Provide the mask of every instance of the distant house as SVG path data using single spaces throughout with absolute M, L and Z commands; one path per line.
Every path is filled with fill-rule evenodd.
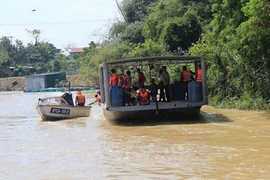
M 69 53 L 70 55 L 70 57 L 74 58 L 76 55 L 80 55 L 83 51 L 84 48 L 72 48 Z
M 27 74 L 29 74 L 33 72 L 37 72 L 36 71 L 35 67 L 29 66 L 23 66 L 23 71 Z
M 52 88 L 56 86 L 57 83 L 61 81 L 65 81 L 66 79 L 66 74 L 63 72 L 56 72 L 54 73 L 47 73 L 31 75 L 25 76 L 25 90 L 39 90 L 48 88 Z

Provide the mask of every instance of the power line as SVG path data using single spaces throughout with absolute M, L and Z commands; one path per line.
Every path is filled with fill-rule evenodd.
M 105 21 L 110 19 L 92 19 L 90 20 L 83 20 L 69 21 L 65 21 L 49 22 L 42 22 L 26 23 L 22 23 L 6 24 L 0 24 L 0 26 L 21 26 L 36 25 L 48 25 L 61 24 L 65 24 L 80 23 L 86 23 L 96 21 Z

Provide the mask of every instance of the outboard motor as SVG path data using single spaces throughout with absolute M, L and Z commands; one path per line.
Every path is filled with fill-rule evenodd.
M 74 106 L 73 97 L 72 99 L 72 94 L 70 93 L 65 93 L 62 95 L 62 99 L 63 97 L 68 103 L 70 105 Z

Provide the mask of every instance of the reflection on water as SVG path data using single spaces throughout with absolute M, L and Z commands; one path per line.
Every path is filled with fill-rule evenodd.
M 4 179 L 73 179 L 77 178 L 86 179 L 193 179 L 270 179 L 269 151 L 270 145 L 269 139 L 270 135 L 270 113 L 266 112 L 226 110 L 206 106 L 202 108 L 201 117 L 194 119 L 188 119 L 176 122 L 154 122 L 137 125 L 132 124 L 121 126 L 113 125 L 105 120 L 100 106 L 94 105 L 90 117 L 61 121 L 52 122 L 42 121 L 35 108 L 38 97 L 47 97 L 60 94 L 60 92 L 44 93 L 0 92 L 0 156 L 1 160 L 0 177 Z M 85 92 L 88 103 L 93 101 L 94 92 Z

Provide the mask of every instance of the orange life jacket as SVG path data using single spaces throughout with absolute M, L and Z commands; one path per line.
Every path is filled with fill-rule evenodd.
M 101 97 L 98 93 L 96 99 L 97 101 L 101 101 Z
M 198 82 L 202 82 L 202 70 L 201 69 L 197 69 L 197 80 Z
M 149 94 L 147 90 L 144 91 L 146 92 L 142 92 L 142 90 L 140 90 L 139 93 L 140 100 L 145 102 L 146 101 L 149 99 Z
M 191 74 L 189 70 L 184 70 L 183 73 L 183 81 L 187 82 L 185 81 L 191 81 Z
M 110 80 L 109 84 L 112 86 L 117 86 L 118 84 L 118 75 L 115 73 L 113 73 L 110 78 Z
M 81 94 L 80 94 L 76 96 L 78 97 L 77 98 L 78 104 L 85 104 L 85 96 Z

